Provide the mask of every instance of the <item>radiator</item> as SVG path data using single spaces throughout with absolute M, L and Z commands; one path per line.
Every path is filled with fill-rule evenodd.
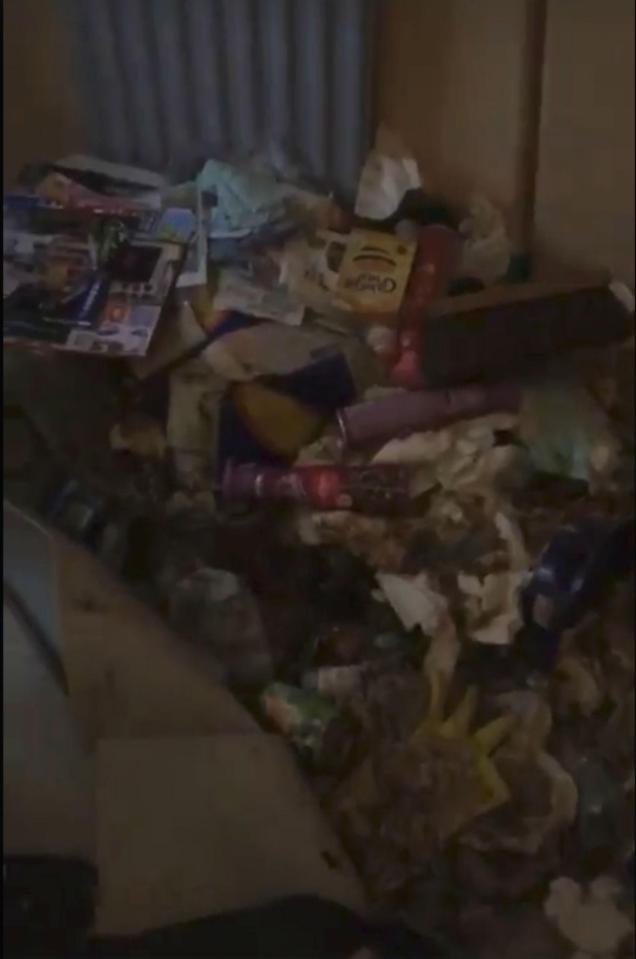
M 346 195 L 353 191 L 374 123 L 371 82 L 377 0 L 56 0 L 63 5 L 73 40 L 73 64 L 86 118 L 91 150 L 107 159 L 140 164 L 186 178 L 208 156 L 238 159 L 276 144 L 313 178 L 336 185 Z

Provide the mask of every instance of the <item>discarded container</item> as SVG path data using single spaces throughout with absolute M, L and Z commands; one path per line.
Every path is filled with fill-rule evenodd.
M 411 475 L 411 469 L 401 466 L 309 466 L 286 469 L 250 464 L 227 464 L 222 483 L 222 496 L 227 500 L 290 501 L 320 510 L 358 510 L 364 512 L 389 512 L 408 506 Z
M 259 686 L 271 680 L 273 671 L 272 660 L 265 636 L 258 607 L 252 595 L 236 576 L 229 571 L 207 568 L 198 569 L 178 582 L 170 599 L 170 621 L 176 629 L 193 641 L 206 646 L 226 671 L 228 680 L 243 686 Z
M 609 522 L 601 518 L 589 518 L 573 526 L 565 527 L 558 531 L 543 551 L 528 583 L 522 592 L 522 616 L 531 633 L 524 642 L 535 642 L 537 658 L 548 667 L 552 665 L 556 656 L 560 636 L 564 630 L 573 627 L 590 607 L 601 598 L 605 590 L 612 582 L 625 576 L 634 565 L 634 518 L 617 522 Z
M 305 690 L 279 682 L 273 682 L 262 692 L 260 700 L 264 713 L 271 722 L 305 754 L 313 758 L 317 757 L 322 747 L 328 727 L 338 716 L 338 707 L 328 698 L 313 690 Z
M 341 409 L 337 414 L 337 420 L 344 443 L 351 448 L 375 442 L 379 443 L 416 431 L 438 429 L 455 421 L 484 415 L 494 412 L 516 412 L 520 406 L 521 394 L 519 387 L 508 384 L 498 384 L 491 386 L 474 386 L 457 388 L 445 391 L 423 391 L 393 394 L 379 399 Z
M 390 380 L 393 384 L 409 389 L 418 389 L 424 386 L 420 367 L 423 327 L 426 309 L 431 302 L 445 293 L 456 269 L 461 249 L 460 237 L 454 230 L 442 225 L 429 225 L 421 228 L 418 232 L 416 253 L 400 315 L 397 351 L 397 359 L 390 373 Z
M 308 690 L 314 690 L 320 693 L 331 697 L 337 701 L 345 700 L 361 688 L 362 681 L 369 668 L 367 663 L 339 666 L 326 666 L 321 668 L 310 670 L 303 676 L 303 687 Z

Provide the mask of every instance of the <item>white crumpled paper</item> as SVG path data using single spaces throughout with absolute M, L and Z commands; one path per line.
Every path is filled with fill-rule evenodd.
M 512 249 L 511 244 L 502 215 L 486 197 L 476 195 L 470 200 L 468 217 L 460 224 L 460 232 L 464 237 L 459 270 L 459 274 L 480 280 L 486 286 L 491 285 L 504 276 L 508 270 Z
M 407 191 L 420 188 L 422 184 L 416 159 L 406 149 L 397 135 L 384 126 L 380 126 L 377 135 L 375 145 L 367 157 L 360 176 L 355 206 L 355 214 L 361 218 L 384 221 L 395 213 Z
M 433 639 L 423 662 L 424 674 L 432 681 L 435 676 L 447 682 L 453 674 L 459 653 L 459 641 L 454 623 L 450 614 L 446 598 L 436 589 L 426 571 L 413 576 L 409 576 L 389 573 L 376 573 L 376 579 L 384 596 L 408 632 L 416 626 Z
M 476 576 L 463 573 L 458 574 L 458 586 L 464 596 L 464 605 L 467 622 L 467 628 L 470 638 L 476 642 L 489 645 L 507 645 L 512 642 L 522 623 L 518 600 L 519 589 L 524 579 L 523 574 L 517 573 L 503 572 L 487 574 L 482 580 Z
M 418 465 L 412 486 L 412 495 L 418 495 L 438 484 L 445 490 L 475 490 L 489 497 L 495 495 L 498 481 L 522 469 L 525 453 L 512 445 L 497 446 L 495 432 L 512 429 L 518 421 L 514 414 L 498 413 L 470 420 L 464 420 L 442 429 L 416 433 L 402 439 L 391 440 L 376 453 L 371 462 L 377 463 Z
M 559 877 L 551 882 L 549 894 L 544 903 L 545 914 L 553 921 L 563 936 L 586 954 L 593 956 L 611 957 L 620 944 L 633 930 L 632 920 L 617 908 L 615 901 L 620 893 L 620 886 L 610 877 L 602 876 L 592 881 L 586 893 L 577 882 L 567 877 Z
M 376 516 L 369 516 L 349 511 L 308 512 L 300 509 L 296 519 L 296 532 L 302 542 L 308 545 L 315 545 L 328 543 L 341 545 L 354 555 L 362 559 L 375 569 L 391 571 L 401 569 L 405 558 L 407 548 L 404 536 L 399 529 L 395 529 L 387 518 Z
M 422 572 L 414 576 L 410 576 L 387 573 L 376 573 L 376 579 L 382 591 L 406 630 L 409 631 L 417 626 L 427 635 L 433 634 L 447 609 L 446 599 L 433 587 L 426 572 Z
M 522 623 L 519 599 L 519 591 L 525 581 L 529 565 L 529 560 L 519 527 L 510 516 L 500 511 L 495 514 L 494 523 L 501 538 L 504 542 L 508 553 L 509 565 L 508 570 L 486 574 L 483 578 L 462 572 L 457 577 L 458 586 L 463 595 L 467 629 L 470 638 L 477 642 L 492 645 L 506 645 L 512 642 Z

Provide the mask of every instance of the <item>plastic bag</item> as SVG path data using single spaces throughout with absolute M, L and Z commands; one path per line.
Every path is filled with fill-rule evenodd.
M 385 220 L 396 212 L 406 192 L 422 186 L 416 159 L 406 149 L 397 136 L 382 125 L 378 131 L 374 147 L 368 156 L 361 172 L 355 206 L 355 214 L 360 217 L 375 220 Z
M 173 626 L 194 641 L 206 645 L 225 670 L 229 681 L 248 686 L 264 684 L 272 678 L 273 668 L 271 656 L 264 633 L 259 610 L 254 597 L 233 573 L 205 567 L 197 570 L 177 583 L 170 599 L 170 618 Z
M 469 204 L 469 215 L 460 225 L 460 233 L 465 237 L 460 262 L 459 275 L 480 280 L 486 286 L 494 283 L 505 275 L 509 266 L 511 255 L 511 244 L 502 215 L 486 197 L 475 195 Z

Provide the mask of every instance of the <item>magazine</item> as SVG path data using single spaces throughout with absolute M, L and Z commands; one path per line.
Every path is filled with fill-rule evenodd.
M 5 342 L 29 342 L 34 345 L 45 345 L 58 349 L 114 356 L 141 356 L 145 355 L 169 294 L 174 284 L 183 257 L 184 247 L 178 244 L 132 243 L 120 252 L 120 258 L 115 264 L 113 272 L 108 274 L 108 289 L 97 315 L 90 324 L 68 323 L 49 313 L 8 308 L 5 300 L 3 331 Z
M 24 330 L 38 324 L 41 318 L 64 325 L 89 326 L 96 321 L 104 306 L 112 278 L 112 264 L 116 262 L 121 250 L 129 246 L 139 224 L 138 217 L 122 219 L 116 217 L 43 205 L 38 199 L 12 193 L 4 202 L 3 259 L 5 283 L 3 294 L 5 328 L 11 324 Z
M 155 174 L 81 157 L 27 169 L 22 180 L 23 190 L 5 195 L 3 207 L 3 341 L 114 356 L 142 357 L 146 353 L 166 301 L 178 278 L 185 254 L 195 249 L 199 269 L 201 214 L 177 205 L 156 206 L 163 192 L 161 179 Z
M 181 291 L 192 288 L 203 287 L 207 284 L 208 274 L 207 270 L 208 250 L 208 229 L 209 209 L 204 201 L 202 191 L 197 188 L 196 197 L 195 231 L 188 248 L 183 268 L 177 282 L 177 288 Z

